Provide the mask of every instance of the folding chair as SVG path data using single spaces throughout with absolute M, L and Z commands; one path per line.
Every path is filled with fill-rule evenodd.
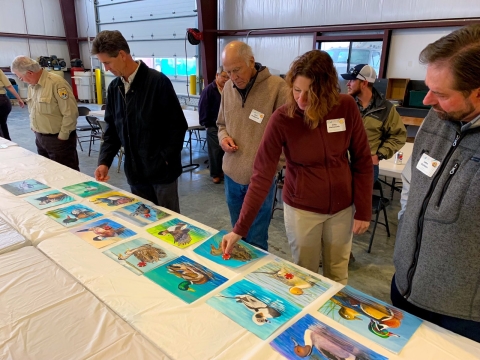
M 81 144 L 82 142 L 86 142 L 90 140 L 90 134 L 88 135 L 79 136 L 78 133 L 85 132 L 91 132 L 91 127 L 88 123 L 88 125 L 77 125 L 76 129 L 77 133 L 77 141 L 80 147 L 81 151 L 83 151 L 83 148 Z M 86 116 L 90 113 L 90 109 L 84 106 L 79 106 L 78 108 L 79 116 Z M 82 138 L 88 138 L 88 140 L 83 140 L 85 141 L 79 140 Z
M 382 186 L 380 181 L 376 181 L 373 186 L 374 191 L 378 191 L 379 194 L 372 194 L 372 212 L 375 216 L 375 220 L 371 220 L 374 222 L 374 225 L 370 239 L 368 250 L 367 252 L 370 254 L 374 237 L 376 229 L 378 223 L 386 227 L 387 235 L 390 238 L 390 233 L 387 215 L 386 211 L 386 207 L 390 204 L 390 200 L 384 197 L 383 192 Z M 380 212 L 383 212 L 384 219 L 384 223 L 378 221 Z
M 90 127 L 89 149 L 89 151 L 88 155 L 89 157 L 92 149 L 92 142 L 94 145 L 95 139 L 102 140 L 102 131 L 97 118 L 93 116 L 86 116 L 86 119 Z

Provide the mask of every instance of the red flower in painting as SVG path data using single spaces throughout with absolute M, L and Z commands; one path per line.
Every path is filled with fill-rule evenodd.
M 149 218 L 152 216 L 149 214 L 145 214 L 144 216 L 145 218 Z
M 223 260 L 229 260 L 231 257 L 231 255 L 226 253 L 225 252 L 222 256 Z
M 148 264 L 146 262 L 142 261 L 138 263 L 137 266 L 140 267 L 144 267 Z
M 294 275 L 290 273 L 287 273 L 284 275 L 285 279 L 289 280 L 294 278 Z

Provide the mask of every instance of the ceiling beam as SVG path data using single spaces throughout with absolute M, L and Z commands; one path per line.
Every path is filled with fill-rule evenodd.
M 77 40 L 78 36 L 77 29 L 76 13 L 75 6 L 75 0 L 59 0 L 62 15 L 66 38 L 70 59 L 80 58 L 80 52 L 79 45 Z

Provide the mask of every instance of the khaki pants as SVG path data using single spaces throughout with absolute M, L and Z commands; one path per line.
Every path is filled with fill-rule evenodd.
M 295 263 L 314 272 L 318 272 L 321 257 L 323 261 L 323 275 L 335 281 L 346 284 L 348 279 L 348 264 L 352 245 L 353 229 L 353 205 L 333 215 L 315 213 L 294 208 L 284 203 L 284 217 L 287 236 Z

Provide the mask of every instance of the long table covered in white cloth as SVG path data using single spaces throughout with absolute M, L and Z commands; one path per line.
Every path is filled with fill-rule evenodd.
M 281 355 L 270 347 L 269 342 L 305 314 L 309 313 L 348 336 L 390 359 L 476 359 L 480 353 L 480 344 L 471 341 L 427 322 L 423 323 L 400 353 L 396 355 L 317 312 L 318 308 L 343 286 L 333 282 L 331 288 L 278 330 L 268 340 L 262 340 L 208 305 L 206 300 L 272 259 L 273 254 L 236 270 L 223 267 L 197 255 L 193 250 L 197 244 L 181 250 L 149 235 L 145 229 L 128 224 L 101 209 L 105 215 L 137 232 L 137 236 L 145 238 L 179 255 L 184 255 L 204 265 L 226 277 L 229 281 L 191 304 L 187 304 L 145 277 L 136 275 L 102 253 L 107 248 L 97 249 L 76 236 L 67 229 L 45 216 L 44 212 L 31 206 L 20 197 L 9 194 L 0 187 L 0 215 L 56 264 L 67 272 L 101 301 L 158 348 L 162 354 L 174 359 L 282 359 Z M 84 175 L 42 158 L 19 147 L 14 152 L 12 148 L 0 150 L 0 184 L 31 178 L 41 181 L 54 188 L 60 189 L 64 186 L 92 179 Z M 208 231 L 215 230 L 174 213 L 174 215 Z M 14 172 L 15 168 L 23 169 L 28 167 L 28 171 Z M 81 203 L 89 200 L 75 198 Z

